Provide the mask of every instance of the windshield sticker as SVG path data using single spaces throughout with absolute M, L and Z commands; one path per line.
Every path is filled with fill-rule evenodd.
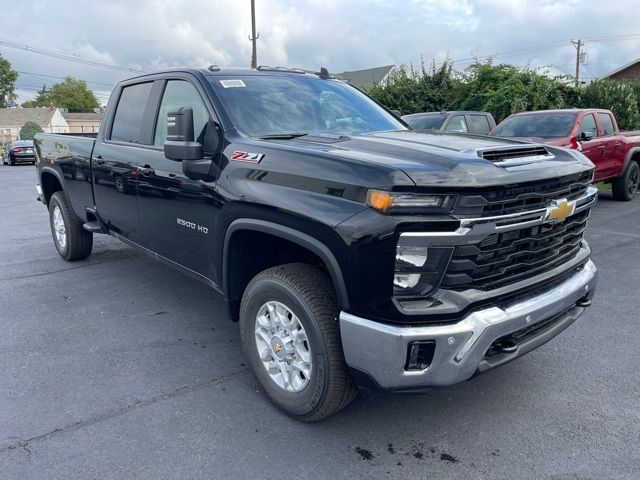
M 246 87 L 245 83 L 240 79 L 234 79 L 230 80 L 220 80 L 220 82 L 224 88 L 229 88 Z

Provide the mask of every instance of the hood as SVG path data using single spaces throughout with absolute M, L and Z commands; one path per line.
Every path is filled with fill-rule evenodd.
M 476 151 L 515 147 L 513 148 L 533 146 L 525 142 L 493 137 L 431 131 L 423 132 L 406 130 L 402 131 L 382 132 L 358 136 L 337 142 L 320 144 L 302 137 L 293 142 L 299 143 L 304 142 L 307 148 L 318 148 L 333 156 L 375 163 L 401 170 L 419 187 L 463 188 L 505 185 L 545 179 L 577 173 L 593 168 L 593 164 L 585 157 L 579 155 L 575 156 L 563 148 L 544 146 L 555 158 L 531 164 L 508 167 L 497 166 L 493 162 L 480 157 Z

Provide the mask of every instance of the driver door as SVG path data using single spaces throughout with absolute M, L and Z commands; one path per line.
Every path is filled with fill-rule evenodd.
M 216 166 L 219 154 L 213 137 L 219 134 L 211 113 L 194 83 L 186 79 L 169 79 L 165 84 L 157 113 L 153 142 L 154 153 L 141 168 L 138 181 L 138 198 L 142 231 L 147 248 L 169 260 L 210 279 L 216 279 L 212 253 L 215 227 L 214 182 L 189 178 L 183 171 L 183 162 L 166 159 L 163 148 L 167 135 L 167 114 L 182 107 L 191 107 L 193 111 L 194 139 L 204 145 L 204 159 L 212 159 L 212 167 Z
M 594 115 L 591 112 L 583 116 L 578 125 L 577 138 L 581 145 L 583 154 L 589 158 L 596 166 L 596 172 L 600 171 L 602 167 L 603 151 L 603 143 L 598 134 L 598 129 Z M 581 140 L 583 133 L 592 138 L 589 140 Z

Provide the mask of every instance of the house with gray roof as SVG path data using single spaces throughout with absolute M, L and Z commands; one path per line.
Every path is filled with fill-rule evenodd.
M 350 71 L 334 74 L 335 77 L 346 81 L 350 84 L 358 88 L 361 88 L 373 85 L 380 85 L 387 81 L 390 74 L 396 69 L 396 65 L 386 65 L 388 66 L 376 67 L 367 69 Z
M 47 133 L 69 133 L 69 125 L 58 108 L 38 107 L 36 108 L 0 108 L 0 142 L 5 144 L 11 141 L 19 139 L 19 133 L 26 122 L 31 121 L 36 123 Z

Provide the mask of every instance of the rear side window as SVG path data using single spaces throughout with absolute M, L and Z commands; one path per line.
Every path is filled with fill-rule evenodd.
M 124 88 L 119 99 L 114 118 L 111 133 L 111 140 L 116 141 L 141 144 L 146 140 L 142 138 L 143 120 L 147 103 L 152 87 L 152 82 L 129 86 Z
M 477 134 L 486 135 L 490 132 L 491 128 L 488 120 L 485 115 L 480 115 L 471 114 L 469 117 L 469 124 L 470 132 Z
M 467 124 L 463 115 L 456 115 L 451 119 L 445 128 L 446 131 L 461 132 L 468 132 Z
M 613 122 L 610 115 L 606 113 L 598 113 L 598 118 L 601 124 L 603 131 L 603 135 L 611 135 L 614 133 L 614 129 Z
M 591 134 L 592 137 L 597 137 L 598 135 L 596 123 L 593 114 L 586 114 L 582 119 L 579 126 L 578 133 L 579 139 L 583 132 L 584 133 Z

